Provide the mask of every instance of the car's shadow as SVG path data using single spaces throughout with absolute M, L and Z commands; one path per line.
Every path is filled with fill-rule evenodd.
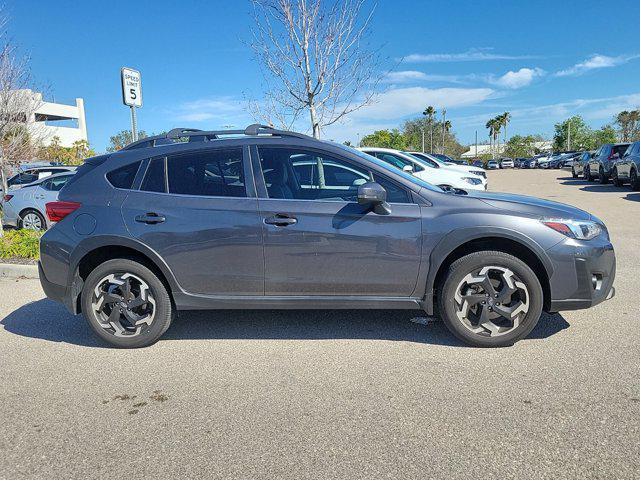
M 640 202 L 640 193 L 629 193 L 625 198 L 625 200 L 631 201 Z
M 424 312 L 406 310 L 215 310 L 213 311 L 182 312 L 162 338 L 174 340 L 197 339 L 289 339 L 306 340 L 351 339 L 404 341 L 428 344 L 464 347 L 462 343 L 450 334 L 442 322 L 435 321 L 426 325 L 412 322 L 411 319 L 424 317 Z M 91 347 L 103 347 L 106 345 L 93 335 L 82 317 L 69 314 L 64 307 L 46 298 L 20 307 L 0 321 L 5 331 L 21 336 Z M 559 314 L 545 314 L 527 339 L 545 339 L 569 327 L 569 323 Z

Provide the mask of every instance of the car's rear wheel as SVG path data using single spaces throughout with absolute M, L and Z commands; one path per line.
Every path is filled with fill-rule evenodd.
M 46 220 L 42 214 L 36 210 L 28 209 L 20 214 L 19 224 L 19 228 L 39 231 L 40 230 L 46 230 L 47 228 Z
M 135 348 L 147 346 L 156 342 L 170 326 L 173 315 L 173 310 L 168 291 L 157 275 L 140 263 L 130 259 L 114 259 L 103 263 L 90 273 L 84 284 L 81 299 L 83 314 L 94 332 L 103 340 L 113 346 L 121 348 Z
M 614 186 L 619 187 L 623 186 L 623 181 L 619 178 L 618 174 L 617 167 L 612 170 L 612 184 L 613 182 Z
M 482 251 L 469 254 L 455 261 L 449 268 L 438 297 L 439 310 L 448 329 L 457 337 L 469 345 L 480 347 L 498 347 L 509 346 L 528 335 L 538 322 L 543 307 L 543 294 L 541 285 L 536 275 L 527 264 L 513 256 L 500 251 Z
M 633 190 L 640 190 L 640 180 L 638 176 L 637 170 L 634 168 L 632 168 L 630 174 L 630 185 Z
M 601 166 L 599 167 L 598 176 L 598 182 L 601 184 L 607 184 L 608 182 L 608 178 L 604 171 L 603 167 Z

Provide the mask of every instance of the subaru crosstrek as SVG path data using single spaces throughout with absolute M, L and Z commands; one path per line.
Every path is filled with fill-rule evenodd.
M 542 312 L 588 308 L 614 295 L 615 255 L 605 226 L 598 218 L 573 207 L 531 197 L 454 189 L 445 191 L 370 155 L 345 146 L 253 124 L 245 130 L 215 132 L 180 129 L 136 142 L 115 153 L 88 159 L 61 191 L 57 201 L 46 204 L 47 214 L 55 225 L 41 239 L 40 279 L 47 296 L 63 303 L 73 314 L 82 312 L 92 330 L 102 339 L 117 347 L 140 347 L 155 343 L 167 329 L 177 310 L 203 309 L 423 309 L 429 315 L 440 315 L 452 333 L 468 344 L 487 347 L 509 346 L 532 331 Z

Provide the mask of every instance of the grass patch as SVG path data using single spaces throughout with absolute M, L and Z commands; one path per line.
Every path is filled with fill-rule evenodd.
M 39 259 L 39 241 L 43 232 L 23 229 L 21 230 L 9 230 L 4 232 L 4 236 L 0 237 L 0 258 L 18 258 L 31 259 L 35 260 Z

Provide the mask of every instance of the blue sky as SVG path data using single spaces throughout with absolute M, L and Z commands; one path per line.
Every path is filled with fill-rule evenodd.
M 539 133 L 550 137 L 554 122 L 579 113 L 595 128 L 609 122 L 618 110 L 640 107 L 640 44 L 637 40 L 640 1 L 563 1 L 492 2 L 472 1 L 380 0 L 373 18 L 371 44 L 382 46 L 387 68 L 393 68 L 381 87 L 376 103 L 355 113 L 343 123 L 325 131 L 325 138 L 354 141 L 375 129 L 395 127 L 420 113 L 428 103 L 445 109 L 461 142 L 472 143 L 476 129 L 481 140 L 486 137 L 485 121 L 503 110 L 513 112 L 509 133 Z M 213 129 L 228 125 L 243 126 L 254 121 L 247 111 L 246 100 L 261 97 L 261 75 L 246 42 L 249 38 L 250 6 L 248 0 L 172 1 L 8 0 L 9 28 L 16 43 L 30 55 L 32 72 L 39 83 L 48 86 L 49 100 L 73 103 L 74 97 L 84 97 L 90 143 L 101 152 L 106 147 L 110 135 L 129 126 L 129 109 L 122 105 L 119 78 L 120 66 L 139 68 L 143 79 L 144 107 L 138 111 L 139 127 L 150 133 L 178 126 Z

